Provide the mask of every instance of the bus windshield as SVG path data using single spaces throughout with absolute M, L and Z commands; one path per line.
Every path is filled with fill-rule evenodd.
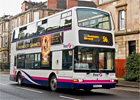
M 75 71 L 86 71 L 101 72 L 114 72 L 114 51 L 116 50 L 112 49 L 99 48 L 87 47 L 76 47 L 74 50 L 74 61 Z
M 78 10 L 77 8 L 78 26 L 81 27 L 91 28 L 100 29 L 107 30 L 111 30 L 111 26 L 109 14 L 105 12 L 93 9 L 89 9 L 79 8 Z

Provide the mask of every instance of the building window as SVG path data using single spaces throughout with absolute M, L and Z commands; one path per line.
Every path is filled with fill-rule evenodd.
M 115 59 L 118 59 L 118 43 L 115 43 Z
M 4 62 L 4 58 L 2 53 L 2 62 Z
M 7 47 L 7 37 L 5 35 L 5 47 Z
M 114 0 L 99 0 L 99 5 L 106 3 L 108 3 Z
M 4 62 L 7 62 L 7 54 L 5 52 L 4 57 Z
M 119 11 L 119 29 L 121 30 L 125 30 L 125 11 L 123 10 L 121 11 Z
M 1 39 L 3 39 L 2 44 L 4 48 L 5 46 L 4 37 Z
M 133 53 L 134 52 L 136 52 L 136 41 L 129 41 L 129 55 Z
M 18 24 L 20 27 L 20 16 L 18 19 Z
M 29 14 L 27 14 L 27 25 L 29 22 Z
M 1 33 L 1 23 L 0 25 L 0 35 Z
M 34 21 L 39 20 L 39 12 L 34 12 Z
M 15 19 L 15 29 L 17 26 L 17 19 Z
M 5 28 L 5 23 L 3 23 L 3 33 L 5 30 L 4 31 Z
M 13 19 L 11 22 L 11 29 L 12 31 L 14 27 L 13 24 Z
M 7 33 L 8 29 L 8 22 L 6 22 L 5 25 L 5 30 Z

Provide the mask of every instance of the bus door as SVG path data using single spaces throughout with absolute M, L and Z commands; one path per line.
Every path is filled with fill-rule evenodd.
M 55 66 L 58 70 L 59 67 L 58 76 L 59 77 L 64 78 L 69 77 L 67 78 L 72 78 L 72 64 L 73 54 L 73 50 L 65 50 L 63 51 L 59 51 L 54 53 L 53 60 L 53 64 L 55 64 L 53 67 Z

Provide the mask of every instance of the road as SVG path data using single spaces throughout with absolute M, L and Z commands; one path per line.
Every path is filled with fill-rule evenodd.
M 57 92 L 53 92 L 48 89 L 45 87 L 36 86 L 26 85 L 19 86 L 16 82 L 9 81 L 9 75 L 7 74 L 0 74 L 0 100 L 139 100 L 140 98 L 140 92 L 139 90 L 135 88 L 117 87 L 114 89 L 99 89 L 93 90 L 90 92 L 86 92 L 82 90 L 58 90 Z

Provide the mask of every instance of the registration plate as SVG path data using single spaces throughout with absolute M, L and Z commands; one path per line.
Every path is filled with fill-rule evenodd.
M 93 85 L 93 87 L 102 87 L 102 85 Z

